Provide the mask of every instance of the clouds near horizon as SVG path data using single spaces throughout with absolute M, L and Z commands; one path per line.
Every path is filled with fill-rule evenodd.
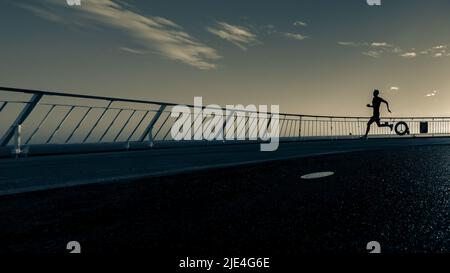
M 424 56 L 428 55 L 436 58 L 441 57 L 450 57 L 450 52 L 448 52 L 448 45 L 440 45 L 429 48 L 421 51 L 417 51 L 416 49 L 412 48 L 408 50 L 395 45 L 384 42 L 371 42 L 373 43 L 365 42 L 339 41 L 337 44 L 344 47 L 351 47 L 363 49 L 362 54 L 374 58 L 379 58 L 385 55 L 394 55 L 402 58 L 409 59 L 413 59 L 420 56 Z

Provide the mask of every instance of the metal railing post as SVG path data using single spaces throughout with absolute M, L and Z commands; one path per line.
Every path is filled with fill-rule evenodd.
M 434 137 L 435 128 L 434 123 L 434 117 L 432 123 L 433 124 L 432 129 L 433 127 L 433 133 L 432 133 L 431 137 Z
M 0 112 L 4 110 L 3 109 L 7 106 L 8 102 L 3 102 L 0 107 Z
M 15 132 L 17 126 L 22 125 L 42 98 L 43 94 L 33 94 L 33 95 L 29 103 L 25 105 L 20 114 L 19 114 L 14 122 L 0 141 L 0 146 L 7 146 L 13 136 L 14 136 Z
M 301 142 L 302 138 L 302 116 L 300 116 L 299 119 L 299 139 Z
M 360 118 L 357 118 L 358 130 L 358 136 L 362 136 L 361 123 Z
M 161 105 L 158 111 L 150 122 L 146 129 L 142 135 L 140 139 L 140 142 L 143 142 L 148 135 L 149 139 L 149 143 L 148 141 L 150 147 L 153 147 L 154 145 L 152 131 L 154 126 L 164 111 L 166 109 L 167 105 Z
M 331 116 L 330 120 L 331 126 L 330 124 L 331 134 L 331 140 L 333 141 L 334 140 L 333 129 L 333 119 Z
M 12 151 L 12 154 L 16 159 L 19 158 L 22 152 L 21 134 L 22 130 L 22 125 L 16 125 L 14 129 L 14 147 Z
M 226 138 L 226 127 L 230 122 L 233 117 L 234 117 L 235 111 L 233 110 L 234 111 L 230 111 L 228 116 L 226 116 L 226 119 L 224 123 L 223 124 L 224 126 L 222 127 L 223 129 L 222 133 L 223 139 L 222 141 L 225 142 Z M 221 131 L 217 132 L 214 139 L 216 139 L 220 136 L 220 132 Z M 258 127 L 258 124 L 257 125 Z

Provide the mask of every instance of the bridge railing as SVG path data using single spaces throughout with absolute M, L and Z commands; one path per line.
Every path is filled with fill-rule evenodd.
M 172 103 L 82 95 L 0 87 L 0 153 L 17 155 L 24 153 L 78 152 L 87 149 L 123 149 L 145 148 L 161 145 L 189 145 L 209 143 L 204 141 L 174 141 L 171 132 L 173 126 L 180 116 L 172 115 L 173 109 L 177 105 Z M 234 131 L 235 135 L 244 134 L 249 142 L 256 124 L 263 124 L 268 127 L 274 118 L 279 120 L 280 141 L 297 141 L 326 139 L 357 138 L 365 133 L 368 117 L 349 117 L 315 116 L 281 113 L 275 117 L 273 113 L 264 113 L 232 108 L 233 116 L 223 110 L 222 116 L 224 129 L 230 121 L 235 123 Z M 382 122 L 395 123 L 401 121 L 406 122 L 410 129 L 410 136 L 431 136 L 450 135 L 450 117 L 410 117 L 408 118 L 384 118 Z M 191 111 L 190 118 L 185 120 L 185 125 L 193 127 L 189 134 L 195 134 L 194 122 L 207 127 L 213 118 L 197 114 L 193 105 L 186 105 Z M 370 135 L 374 137 L 396 137 L 395 133 L 386 128 L 378 128 L 374 123 Z M 428 133 L 420 134 L 420 125 L 423 121 L 428 123 Z M 231 141 L 214 141 L 214 143 L 234 143 Z

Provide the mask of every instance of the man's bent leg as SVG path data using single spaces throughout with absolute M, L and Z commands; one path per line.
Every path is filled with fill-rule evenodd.
M 376 120 L 372 117 L 367 124 L 367 126 L 366 133 L 364 137 L 367 138 L 370 131 L 371 126 L 375 121 Z
M 379 118 L 376 120 L 376 122 L 378 127 L 382 128 L 383 127 L 389 127 L 391 130 L 392 132 L 393 128 L 393 124 L 390 124 L 387 122 L 383 124 L 381 124 L 381 122 Z

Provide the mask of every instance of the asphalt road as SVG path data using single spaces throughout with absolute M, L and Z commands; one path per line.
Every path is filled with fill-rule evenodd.
M 159 149 L 139 151 L 65 155 L 34 157 L 17 159 L 0 159 L 0 196 L 10 194 L 87 184 L 128 180 L 181 173 L 188 171 L 201 170 L 219 167 L 224 167 L 278 160 L 365 150 L 390 149 L 395 147 L 450 144 L 450 138 L 407 138 L 405 139 L 371 139 L 367 141 L 355 140 L 345 140 L 281 143 L 277 152 L 261 152 L 259 144 L 247 145 L 232 145 L 185 148 Z
M 414 146 L 302 158 L 193 172 L 163 177 L 154 177 L 127 183 L 96 184 L 0 197 L 0 252 L 66 253 L 66 242 L 74 240 L 80 241 L 84 253 L 158 253 L 149 257 L 149 262 L 164 254 L 183 257 L 198 255 L 264 256 L 321 253 L 331 254 L 366 253 L 366 244 L 370 241 L 380 241 L 383 253 L 450 253 L 450 146 Z M 318 180 L 301 180 L 301 175 L 320 171 L 333 171 L 336 175 Z

